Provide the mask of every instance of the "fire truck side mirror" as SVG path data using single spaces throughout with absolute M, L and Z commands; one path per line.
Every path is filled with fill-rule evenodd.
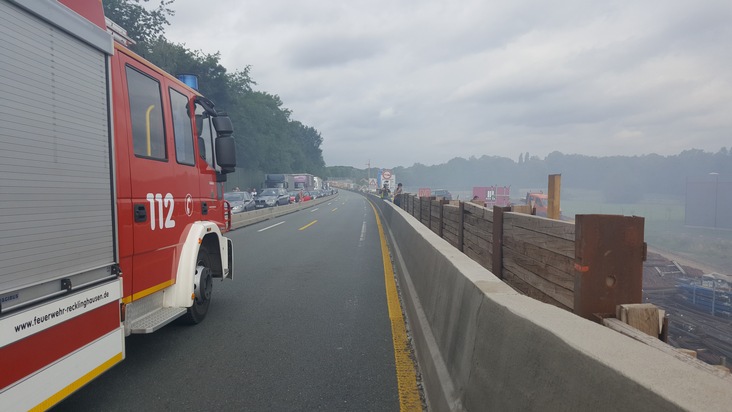
M 221 167 L 221 172 L 225 174 L 233 172 L 236 165 L 236 151 L 235 142 L 232 136 L 233 132 L 233 125 L 229 117 L 224 113 L 220 113 L 220 115 L 212 118 L 213 125 L 217 135 L 215 142 L 216 163 Z
M 215 143 L 216 162 L 221 168 L 223 173 L 228 173 L 233 172 L 236 165 L 236 147 L 234 138 L 230 136 L 220 137 L 216 138 Z
M 228 116 L 218 116 L 212 118 L 213 125 L 219 138 L 223 137 L 227 137 L 233 134 L 233 126 L 231 121 Z
M 236 165 L 236 144 L 230 134 L 234 133 L 234 126 L 231 122 L 231 119 L 224 113 L 219 113 L 219 116 L 212 118 L 214 129 L 216 129 L 216 162 L 221 168 L 221 173 L 229 173 L 233 172 Z

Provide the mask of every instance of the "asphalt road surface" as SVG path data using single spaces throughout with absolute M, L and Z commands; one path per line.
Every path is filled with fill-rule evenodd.
M 365 198 L 357 194 L 341 191 L 339 195 L 318 206 L 230 232 L 235 248 L 234 280 L 216 284 L 207 319 L 195 326 L 172 324 L 150 335 L 134 335 L 127 338 L 126 359 L 58 405 L 57 411 L 397 411 L 399 404 L 391 326 L 387 305 L 381 244 L 373 210 Z

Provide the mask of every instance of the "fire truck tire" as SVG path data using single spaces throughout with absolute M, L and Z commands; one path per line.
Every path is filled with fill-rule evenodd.
M 185 318 L 186 322 L 190 324 L 198 324 L 205 318 L 210 304 L 213 286 L 213 281 L 211 271 L 211 258 L 208 251 L 205 246 L 201 246 L 198 253 L 196 268 L 196 275 L 194 278 L 196 283 L 194 288 L 195 298 L 192 306 L 188 308 Z

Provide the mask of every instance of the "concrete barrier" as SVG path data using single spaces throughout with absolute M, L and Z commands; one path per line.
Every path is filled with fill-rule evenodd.
M 231 230 L 243 227 L 288 214 L 296 212 L 303 209 L 308 209 L 323 203 L 334 200 L 338 195 L 326 196 L 328 197 L 319 198 L 304 202 L 274 207 L 270 207 L 232 215 L 232 221 Z
M 430 410 L 509 411 L 615 411 L 672 411 L 676 410 L 713 411 L 732 410 L 732 378 L 725 372 L 710 373 L 710 368 L 689 357 L 676 357 L 568 312 L 517 293 L 487 270 L 461 253 L 404 211 L 387 202 L 369 196 L 381 212 L 388 234 L 397 276 L 429 403 Z

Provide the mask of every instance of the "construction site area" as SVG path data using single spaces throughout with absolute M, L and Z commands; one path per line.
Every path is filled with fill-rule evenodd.
M 714 272 L 702 264 L 665 252 L 649 251 L 643 272 L 643 299 L 645 303 L 651 303 L 666 311 L 668 325 L 667 338 L 670 345 L 695 352 L 697 358 L 712 365 L 732 366 L 732 309 L 732 276 Z
M 711 365 L 732 366 L 732 270 L 729 252 L 732 242 L 728 230 L 728 216 L 719 209 L 710 214 L 699 205 L 716 204 L 717 197 L 732 190 L 732 186 L 717 187 L 720 181 L 688 181 L 687 193 L 696 193 L 686 205 L 667 199 L 657 199 L 658 203 L 627 205 L 602 203 L 594 193 L 574 192 L 567 203 L 568 216 L 559 207 L 561 175 L 549 175 L 547 192 L 527 190 L 518 191 L 526 198 L 513 202 L 510 198 L 510 186 L 473 187 L 472 193 L 465 191 L 454 191 L 451 195 L 470 200 L 462 206 L 463 211 L 442 205 L 452 198 L 432 194 L 429 189 L 420 189 L 420 196 L 404 208 L 466 254 L 494 272 L 512 287 L 529 296 L 579 314 L 583 311 L 576 296 L 588 296 L 587 313 L 605 315 L 611 312 L 616 319 L 622 319 L 623 312 L 641 299 L 637 289 L 641 267 L 624 267 L 623 273 L 636 281 L 633 290 L 614 291 L 613 295 L 632 303 L 617 311 L 593 306 L 593 293 L 606 290 L 604 284 L 594 285 L 585 280 L 586 290 L 579 289 L 575 281 L 577 261 L 573 267 L 562 266 L 563 257 L 575 258 L 581 237 L 576 237 L 574 217 L 578 215 L 648 215 L 640 224 L 646 237 L 639 240 L 650 247 L 642 267 L 642 302 L 656 306 L 640 305 L 630 310 L 649 310 L 647 320 L 661 315 L 662 326 L 650 327 L 651 322 L 634 322 L 633 327 L 651 336 L 657 336 L 672 346 Z M 491 233 L 481 231 L 481 210 L 472 210 L 474 204 L 493 211 L 496 205 L 516 212 L 547 217 L 555 221 L 572 221 L 573 227 L 566 228 L 560 223 L 554 225 L 542 220 L 542 230 L 536 229 L 537 224 L 512 221 L 497 229 L 506 240 L 498 243 Z M 568 246 L 556 240 L 567 233 L 572 234 L 564 240 L 576 242 Z M 621 248 L 629 239 L 618 235 L 621 244 L 605 246 Z M 597 247 L 598 241 L 582 255 L 583 260 Z M 494 213 L 489 221 L 496 229 L 497 219 Z M 493 245 L 492 253 L 483 253 L 487 245 Z M 437 203 L 426 203 L 422 199 L 432 197 Z M 604 278 L 600 273 L 585 279 Z M 519 256 L 527 250 L 532 250 L 531 255 Z M 582 264 L 579 269 L 590 268 L 590 264 Z M 512 233 L 519 226 L 523 232 Z M 494 259 L 504 259 L 496 266 Z

